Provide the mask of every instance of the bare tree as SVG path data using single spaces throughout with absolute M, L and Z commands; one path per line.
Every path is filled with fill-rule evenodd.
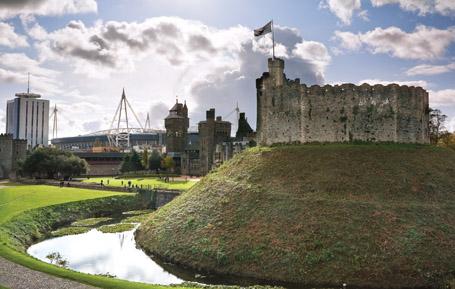
M 447 115 L 442 114 L 442 112 L 438 109 L 434 109 L 430 108 L 429 117 L 430 117 L 429 126 L 430 140 L 431 144 L 437 144 L 442 136 L 447 133 L 445 126 L 445 122 L 447 118 Z

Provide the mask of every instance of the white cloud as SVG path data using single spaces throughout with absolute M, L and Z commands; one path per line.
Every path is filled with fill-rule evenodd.
M 450 106 L 455 106 L 455 89 L 444 89 L 446 90 L 433 91 L 429 91 L 430 101 L 430 106 L 438 107 L 438 108 Z
M 320 7 L 327 8 L 339 18 L 344 25 L 350 25 L 353 14 L 357 11 L 359 11 L 359 16 L 364 19 L 368 18 L 367 17 L 367 11 L 361 11 L 361 0 L 325 0 L 320 2 Z
M 37 23 L 35 17 L 31 15 L 21 15 L 20 18 L 25 31 L 32 38 L 36 40 L 42 40 L 46 38 L 47 36 L 47 31 L 41 26 Z
M 143 123 L 147 112 L 151 112 L 151 119 L 154 127 L 162 127 L 163 117 L 175 101 L 175 95 L 179 95 L 179 100 L 187 100 L 192 126 L 205 118 L 205 110 L 214 107 L 218 115 L 226 116 L 238 102 L 241 110 L 246 112 L 251 125 L 255 127 L 256 103 L 255 81 L 267 68 L 267 58 L 271 56 L 272 43 L 269 35 L 255 40 L 251 28 L 238 25 L 224 29 L 215 28 L 199 22 L 173 17 L 160 17 L 147 19 L 141 22 L 99 21 L 91 25 L 78 21 L 72 21 L 65 27 L 52 31 L 45 31 L 32 16 L 21 16 L 25 30 L 33 38 L 38 55 L 35 63 L 42 69 L 57 68 L 60 72 L 55 78 L 55 87 L 40 88 L 43 96 L 56 103 L 61 111 L 59 119 L 62 130 L 58 136 L 66 136 L 87 133 L 94 129 L 107 129 L 118 104 L 122 87 L 126 88 L 127 97 Z M 296 28 L 275 26 L 276 55 L 285 59 L 288 78 L 300 78 L 307 84 L 323 83 L 325 70 L 330 61 L 330 56 L 322 43 L 303 39 Z M 5 76 L 17 83 L 25 83 L 26 75 L 4 66 Z M 32 87 L 34 91 L 38 89 L 32 76 Z M 17 55 L 8 58 L 22 58 Z
M 6 46 L 11 48 L 22 47 L 27 47 L 28 43 L 26 37 L 22 35 L 16 34 L 13 26 L 7 23 L 1 22 L 0 23 L 0 45 Z
M 380 84 L 385 85 L 394 84 L 410 86 L 421 87 L 425 89 L 428 87 L 428 83 L 424 80 L 420 80 L 402 81 L 392 81 L 377 79 L 365 79 L 358 82 L 359 85 L 366 83 L 371 85 Z
M 451 0 L 371 0 L 372 5 L 376 7 L 391 4 L 398 4 L 402 10 L 408 11 L 415 12 L 422 16 L 431 13 L 438 13 L 442 15 L 448 16 L 455 15 L 455 1 Z
M 97 4 L 96 0 L 22 0 L 18 1 L 12 0 L 7 1 L 0 1 L 0 19 L 5 19 L 14 17 L 20 15 L 61 15 L 65 14 L 88 13 L 97 11 Z
M 362 43 L 361 36 L 357 34 L 350 32 L 339 31 L 335 31 L 335 35 L 332 40 L 339 42 L 340 43 L 340 47 L 345 49 L 347 50 L 351 50 L 353 51 L 358 50 L 362 47 Z M 341 49 L 337 48 L 337 54 L 341 53 Z
M 9 69 L 12 69 L 19 72 L 25 73 L 29 72 L 33 75 L 42 76 L 55 77 L 58 73 L 53 70 L 41 67 L 39 62 L 35 60 L 30 58 L 23 53 L 0 53 L 0 65 Z
M 451 71 L 455 71 L 455 63 L 449 63 L 451 64 L 443 65 L 434 65 L 424 64 L 415 66 L 411 68 L 406 71 L 406 74 L 410 76 L 421 75 L 434 75 L 446 73 Z
M 331 57 L 328 52 L 327 48 L 321 43 L 313 41 L 305 41 L 307 42 L 302 42 L 295 45 L 295 49 L 292 51 L 293 55 L 300 57 L 300 58 L 316 65 L 321 72 L 325 71 L 326 66 L 330 63 Z
M 412 32 L 406 32 L 397 27 L 390 27 L 385 29 L 381 28 L 375 28 L 374 30 L 363 33 L 341 32 L 336 30 L 334 40 L 339 41 L 341 47 L 347 50 L 358 50 L 365 46 L 372 54 L 378 54 L 380 53 L 389 54 L 395 57 L 406 59 L 416 59 L 427 60 L 439 58 L 443 56 L 451 43 L 455 42 L 455 27 L 450 27 L 445 30 L 420 25 Z
M 31 87 L 34 92 L 47 95 L 55 95 L 64 92 L 56 78 L 59 74 L 57 71 L 47 68 L 42 67 L 41 63 L 36 60 L 30 58 L 26 55 L 22 53 L 0 53 L 0 83 L 18 84 L 23 85 L 25 91 L 28 79 L 27 73 L 31 73 Z

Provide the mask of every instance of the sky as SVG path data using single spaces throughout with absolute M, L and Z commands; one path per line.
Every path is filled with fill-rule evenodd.
M 448 116 L 447 129 L 455 131 L 455 0 L 449 0 L 252 0 L 0 0 L 0 130 L 5 131 L 6 101 L 27 89 L 27 74 L 31 73 L 30 86 L 32 92 L 38 93 L 58 107 L 58 137 L 86 134 L 109 128 L 124 87 L 129 102 L 143 125 L 149 112 L 152 128 L 162 129 L 164 125 L 163 119 L 177 99 L 188 104 L 190 118 L 190 129 L 196 130 L 198 121 L 205 119 L 205 111 L 213 107 L 217 114 L 235 123 L 234 110 L 237 104 L 246 114 L 251 126 L 256 126 L 256 93 L 255 82 L 267 69 L 267 58 L 271 56 L 271 35 L 255 38 L 252 31 L 273 19 L 277 56 L 284 59 L 286 76 L 291 79 L 298 78 L 307 85 L 320 84 L 360 83 L 381 84 L 395 83 L 423 87 L 429 91 L 431 107 L 440 109 Z M 140 126 L 131 120 L 131 126 Z

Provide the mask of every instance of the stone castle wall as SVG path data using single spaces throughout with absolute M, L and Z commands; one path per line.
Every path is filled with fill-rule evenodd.
M 13 139 L 13 134 L 0 134 L 0 179 L 3 178 L 14 177 L 15 173 L 18 168 L 17 162 L 25 158 L 26 154 L 27 146 L 27 140 Z
M 314 85 L 309 87 L 300 83 L 299 79 L 289 81 L 284 74 L 284 61 L 280 59 L 269 59 L 269 71 L 257 80 L 257 142 L 264 145 L 270 145 L 276 143 L 338 142 L 362 141 L 375 142 L 420 143 L 429 143 L 428 128 L 429 115 L 428 94 L 425 90 L 419 87 L 400 86 L 395 84 L 385 86 L 364 84 L 359 86 L 352 84 L 318 86 Z

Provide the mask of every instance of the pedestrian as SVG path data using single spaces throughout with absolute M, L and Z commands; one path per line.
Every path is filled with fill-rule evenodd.
M 100 183 L 101 187 L 103 187 L 103 180 L 101 180 Z

